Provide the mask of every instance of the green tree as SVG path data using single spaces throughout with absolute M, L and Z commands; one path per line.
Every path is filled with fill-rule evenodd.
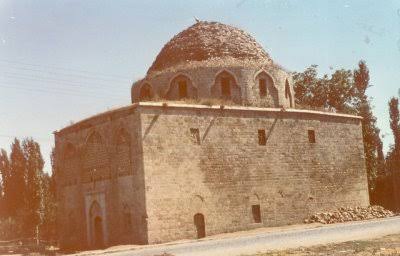
M 26 161 L 19 140 L 15 138 L 11 146 L 10 163 L 10 168 L 9 187 L 7 193 L 8 193 L 7 198 L 7 204 L 9 208 L 9 213 L 11 216 L 15 216 L 19 210 L 23 209 L 25 201 L 25 187 L 26 183 L 25 182 L 26 174 L 25 169 L 26 171 Z
M 0 171 L 1 179 L 2 193 L 0 209 L 0 217 L 4 217 L 9 215 L 9 207 L 8 205 L 10 201 L 8 198 L 9 193 L 10 189 L 11 189 L 9 180 L 10 178 L 11 172 L 10 167 L 10 163 L 7 152 L 3 149 L 1 149 L 0 152 Z
M 295 73 L 293 77 L 295 82 L 294 85 L 295 97 L 295 101 L 298 106 L 308 108 L 312 108 L 328 110 L 335 112 L 350 113 L 356 113 L 352 104 L 354 100 L 352 71 L 343 69 L 336 70 L 330 77 L 326 74 L 319 78 L 316 64 L 312 65 L 303 72 Z
M 56 234 L 56 207 L 54 183 L 54 177 L 48 174 L 43 172 L 44 162 L 40 150 L 39 144 L 30 138 L 25 138 L 21 145 L 18 139 L 15 139 L 11 147 L 11 152 L 10 157 L 4 149 L 0 150 L 0 165 L 1 183 L 3 190 L 3 199 L 0 203 L 0 240 L 12 239 L 25 237 L 33 237 L 37 226 L 41 238 L 48 240 L 54 239 Z
M 48 175 L 46 172 L 43 176 L 42 185 L 44 193 L 43 194 L 43 222 L 40 229 L 41 233 L 41 237 L 46 240 L 51 240 L 56 238 L 56 209 L 57 211 L 56 204 L 56 200 L 54 186 L 55 188 L 54 175 Z
M 23 151 L 26 163 L 26 169 L 25 206 L 24 227 L 28 235 L 30 236 L 34 235 L 37 226 L 42 222 L 43 212 L 43 196 L 44 192 L 42 186 L 44 161 L 41 154 L 39 144 L 32 139 L 28 138 L 24 139 L 22 143 Z
M 394 144 L 390 148 L 389 152 L 387 153 L 386 160 L 386 165 L 389 172 L 391 176 L 390 183 L 393 187 L 393 192 L 394 194 L 395 188 L 400 186 L 398 176 L 400 172 L 400 122 L 399 105 L 399 101 L 397 97 L 392 97 L 389 102 L 389 106 L 390 126 L 393 134 L 394 140 Z M 398 210 L 399 205 L 396 205 L 396 197 L 392 193 L 393 201 L 393 209 Z
M 327 85 L 325 86 L 327 91 L 327 105 L 329 109 L 336 112 L 345 113 L 355 114 L 355 112 L 353 104 L 354 100 L 353 85 L 353 79 L 351 70 L 340 69 L 335 71 L 331 76 L 330 80 L 326 80 Z
M 325 82 L 327 78 L 326 74 L 322 79 L 318 78 L 317 65 L 312 65 L 303 72 L 296 72 L 293 76 L 294 80 L 295 102 L 298 106 L 304 107 L 319 108 L 324 108 L 327 104 L 327 98 L 325 86 Z
M 396 151 L 400 149 L 400 122 L 399 107 L 399 102 L 398 98 L 394 97 L 392 97 L 389 102 L 389 111 L 390 121 L 390 125 L 394 138 L 394 151 Z
M 372 203 L 379 203 L 379 198 L 373 193 L 376 188 L 376 180 L 379 175 L 384 175 L 384 161 L 382 147 L 382 142 L 379 135 L 380 131 L 377 126 L 376 121 L 376 117 L 373 115 L 370 100 L 366 94 L 367 88 L 370 88 L 369 80 L 370 82 L 369 70 L 364 60 L 361 60 L 358 64 L 358 69 L 354 70 L 354 90 L 357 100 L 355 103 L 357 114 L 364 118 L 362 122 L 364 148 L 369 185 L 370 195 Z

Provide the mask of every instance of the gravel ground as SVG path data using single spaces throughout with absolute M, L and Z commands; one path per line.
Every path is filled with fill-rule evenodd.
M 374 239 L 368 240 L 351 241 L 342 243 L 333 244 L 329 244 L 321 246 L 306 247 L 301 247 L 297 249 L 286 250 L 282 251 L 272 251 L 267 253 L 251 255 L 254 256 L 272 256 L 293 255 L 297 255 L 301 256 L 306 255 L 336 255 L 355 255 L 359 256 L 382 255 L 400 255 L 400 234 L 396 234 Z

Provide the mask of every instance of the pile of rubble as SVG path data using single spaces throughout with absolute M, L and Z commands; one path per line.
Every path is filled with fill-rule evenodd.
M 365 220 L 369 219 L 391 217 L 396 215 L 391 211 L 384 208 L 380 206 L 369 206 L 367 207 L 340 207 L 337 211 L 331 212 L 326 212 L 318 213 L 313 215 L 309 218 L 304 220 L 304 223 L 320 223 L 327 224 L 345 222 L 352 221 Z

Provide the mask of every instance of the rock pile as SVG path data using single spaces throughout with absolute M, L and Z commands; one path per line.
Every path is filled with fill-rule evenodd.
M 353 221 L 364 220 L 376 218 L 382 218 L 396 216 L 393 212 L 384 208 L 380 206 L 369 206 L 367 207 L 340 207 L 337 211 L 331 212 L 324 212 L 315 214 L 304 220 L 304 223 L 320 223 L 327 224 L 344 222 Z

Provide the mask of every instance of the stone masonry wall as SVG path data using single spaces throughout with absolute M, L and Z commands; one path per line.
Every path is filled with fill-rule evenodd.
M 145 84 L 150 84 L 156 100 L 161 99 L 169 99 L 169 91 L 174 82 L 175 78 L 183 75 L 189 79 L 190 90 L 192 86 L 196 89 L 196 98 L 202 99 L 219 98 L 218 95 L 213 94 L 213 88 L 218 81 L 216 81 L 217 76 L 225 71 L 233 75 L 236 86 L 231 86 L 232 94 L 232 100 L 240 105 L 246 105 L 264 107 L 277 107 L 281 106 L 288 108 L 291 106 L 290 101 L 285 96 L 285 83 L 287 78 L 290 85 L 290 89 L 292 96 L 294 95 L 293 86 L 293 82 L 290 74 L 281 68 L 274 65 L 266 65 L 268 66 L 258 67 L 197 67 L 196 69 L 178 70 L 172 72 L 166 72 L 153 76 L 147 77 L 143 80 L 133 85 L 131 94 L 132 98 L 132 102 L 140 102 L 140 87 Z M 257 76 L 262 73 L 267 73 L 272 79 L 277 93 L 278 101 L 269 101 L 261 97 L 259 93 Z M 292 106 L 294 106 L 294 97 L 292 97 Z M 190 98 L 194 98 L 193 94 L 189 94 Z
M 138 115 L 127 111 L 120 111 L 114 114 L 97 117 L 93 117 L 86 121 L 56 134 L 56 153 L 58 201 L 60 206 L 58 210 L 58 221 L 60 228 L 60 243 L 62 248 L 87 248 L 91 246 L 88 237 L 90 226 L 87 214 L 92 202 L 100 198 L 104 198 L 104 204 L 100 203 L 106 216 L 102 216 L 105 223 L 104 237 L 106 246 L 127 243 L 143 244 L 147 243 L 147 237 L 144 198 L 144 190 L 140 144 L 140 131 L 137 125 Z M 75 150 L 74 154 L 70 153 L 64 158 L 66 145 L 72 145 Z M 94 143 L 91 139 L 95 134 L 97 138 Z
M 292 111 L 282 112 L 269 110 L 209 109 L 202 107 L 173 107 L 139 106 L 142 136 L 143 162 L 145 178 L 149 244 L 196 237 L 196 230 L 193 220 L 195 213 L 204 214 L 207 235 L 261 227 L 300 223 L 312 213 L 342 206 L 365 206 L 369 204 L 360 118 Z M 262 223 L 255 223 L 252 213 L 252 205 L 260 205 Z M 258 130 L 265 130 L 266 138 L 266 145 L 259 145 Z M 315 130 L 316 143 L 309 143 L 308 130 Z M 199 137 L 193 136 L 193 129 L 199 129 Z

